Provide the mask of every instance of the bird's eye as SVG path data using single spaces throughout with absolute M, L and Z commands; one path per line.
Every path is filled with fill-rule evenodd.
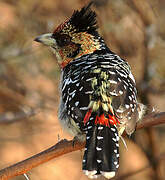
M 71 41 L 71 37 L 65 34 L 56 34 L 52 37 L 56 39 L 58 45 L 61 47 L 69 45 Z

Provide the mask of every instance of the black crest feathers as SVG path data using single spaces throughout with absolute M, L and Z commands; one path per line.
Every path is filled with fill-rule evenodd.
M 90 8 L 93 3 L 94 2 L 90 2 L 87 6 L 83 7 L 80 11 L 78 10 L 74 11 L 74 12 L 69 21 L 76 29 L 77 32 L 87 32 L 91 34 L 95 32 L 98 27 L 97 28 L 96 14 L 95 12 L 90 9 L 92 8 Z

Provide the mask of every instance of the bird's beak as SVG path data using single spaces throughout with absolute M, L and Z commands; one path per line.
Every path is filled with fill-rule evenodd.
M 52 33 L 47 33 L 49 34 L 44 34 L 39 36 L 34 39 L 34 41 L 41 43 L 48 46 L 55 46 L 56 44 L 56 40 L 53 38 Z

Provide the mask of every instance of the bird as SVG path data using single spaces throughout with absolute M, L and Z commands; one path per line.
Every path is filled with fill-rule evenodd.
M 61 70 L 60 91 L 60 99 L 58 115 L 61 125 L 72 135 L 79 141 L 86 141 L 82 163 L 82 171 L 90 178 L 96 178 L 103 176 L 108 179 L 114 178 L 119 167 L 119 140 L 125 130 L 128 135 L 131 135 L 135 130 L 137 122 L 143 117 L 145 110 L 145 105 L 138 102 L 137 97 L 136 83 L 130 67 L 127 61 L 123 59 L 112 51 L 108 47 L 98 31 L 98 25 L 96 13 L 91 7 L 94 2 L 90 2 L 79 10 L 75 10 L 72 15 L 57 27 L 52 33 L 48 33 L 37 36 L 34 40 L 47 46 L 52 50 L 55 55 L 58 64 Z

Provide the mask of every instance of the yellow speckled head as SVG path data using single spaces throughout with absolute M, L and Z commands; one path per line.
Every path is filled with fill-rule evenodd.
M 47 34 L 42 35 L 36 38 L 35 40 L 44 44 L 51 47 L 51 48 L 56 55 L 57 59 L 59 65 L 63 68 L 70 62 L 76 58 L 80 57 L 83 55 L 92 53 L 96 50 L 100 50 L 100 43 L 98 38 L 97 27 L 96 15 L 95 12 L 90 9 L 90 7 L 92 3 L 88 4 L 90 5 L 83 7 L 79 12 L 78 10 L 73 13 L 70 19 L 68 19 L 63 23 L 58 26 L 53 33 Z

